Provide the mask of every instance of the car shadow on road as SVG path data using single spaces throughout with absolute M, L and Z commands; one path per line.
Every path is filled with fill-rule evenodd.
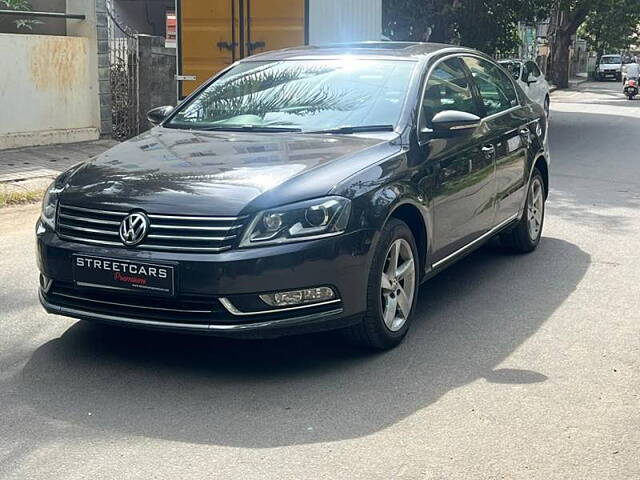
M 533 384 L 554 376 L 554 372 L 536 372 L 525 368 L 500 368 L 500 364 L 540 328 L 574 290 L 590 266 L 590 256 L 571 243 L 555 238 L 544 238 L 537 253 L 521 256 L 506 254 L 496 245 L 487 246 L 423 285 L 412 332 L 405 343 L 393 351 L 382 353 L 362 352 L 338 341 L 334 333 L 260 341 L 242 341 L 160 333 L 76 323 L 61 336 L 39 347 L 19 374 L 10 380 L 18 412 L 26 407 L 56 421 L 44 422 L 37 434 L 57 438 L 65 435 L 66 428 L 54 427 L 62 421 L 99 433 L 104 431 L 193 443 L 261 448 L 347 439 L 371 434 L 399 422 L 457 388 L 477 380 L 509 384 Z

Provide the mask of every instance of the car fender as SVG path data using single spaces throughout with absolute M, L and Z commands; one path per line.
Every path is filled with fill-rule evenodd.
M 371 218 L 371 225 L 375 230 L 372 242 L 372 251 L 376 250 L 380 240 L 382 228 L 399 209 L 405 206 L 410 206 L 416 209 L 419 214 L 422 221 L 422 225 L 425 243 L 424 251 L 419 252 L 425 268 L 430 264 L 428 260 L 431 255 L 431 244 L 433 219 L 432 212 L 427 199 L 423 193 L 419 191 L 407 181 L 400 181 L 387 185 L 372 193 L 371 201 L 374 206 Z M 418 243 L 417 237 L 415 242 Z

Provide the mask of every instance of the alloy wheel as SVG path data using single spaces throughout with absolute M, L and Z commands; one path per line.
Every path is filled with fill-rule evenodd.
M 527 201 L 527 210 L 528 228 L 529 236 L 532 241 L 536 241 L 540 234 L 542 226 L 544 211 L 544 191 L 540 178 L 535 177 L 531 183 L 530 189 Z
M 388 329 L 394 332 L 399 331 L 405 324 L 410 314 L 416 287 L 415 283 L 416 275 L 415 260 L 411 246 L 407 240 L 401 238 L 394 241 L 390 246 L 386 258 L 382 274 L 381 289 L 381 294 L 383 317 L 384 322 Z

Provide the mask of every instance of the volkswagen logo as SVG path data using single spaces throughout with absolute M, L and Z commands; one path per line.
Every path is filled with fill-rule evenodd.
M 140 212 L 135 212 L 126 216 L 122 221 L 119 228 L 119 235 L 122 242 L 127 246 L 134 246 L 140 243 L 146 236 L 149 226 L 149 221 L 146 215 Z

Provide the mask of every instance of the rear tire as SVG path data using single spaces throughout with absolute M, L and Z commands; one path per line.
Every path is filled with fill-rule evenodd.
M 344 336 L 352 343 L 372 349 L 383 350 L 394 348 L 402 342 L 408 331 L 412 320 L 418 293 L 420 265 L 414 236 L 408 226 L 400 220 L 391 218 L 383 229 L 374 256 L 368 278 L 367 299 L 367 310 L 362 322 L 343 330 Z
M 539 170 L 535 167 L 529 184 L 526 202 L 522 217 L 517 225 L 511 230 L 500 235 L 500 239 L 503 245 L 512 251 L 519 253 L 528 253 L 534 251 L 540 242 L 544 221 L 546 195 L 543 178 Z

